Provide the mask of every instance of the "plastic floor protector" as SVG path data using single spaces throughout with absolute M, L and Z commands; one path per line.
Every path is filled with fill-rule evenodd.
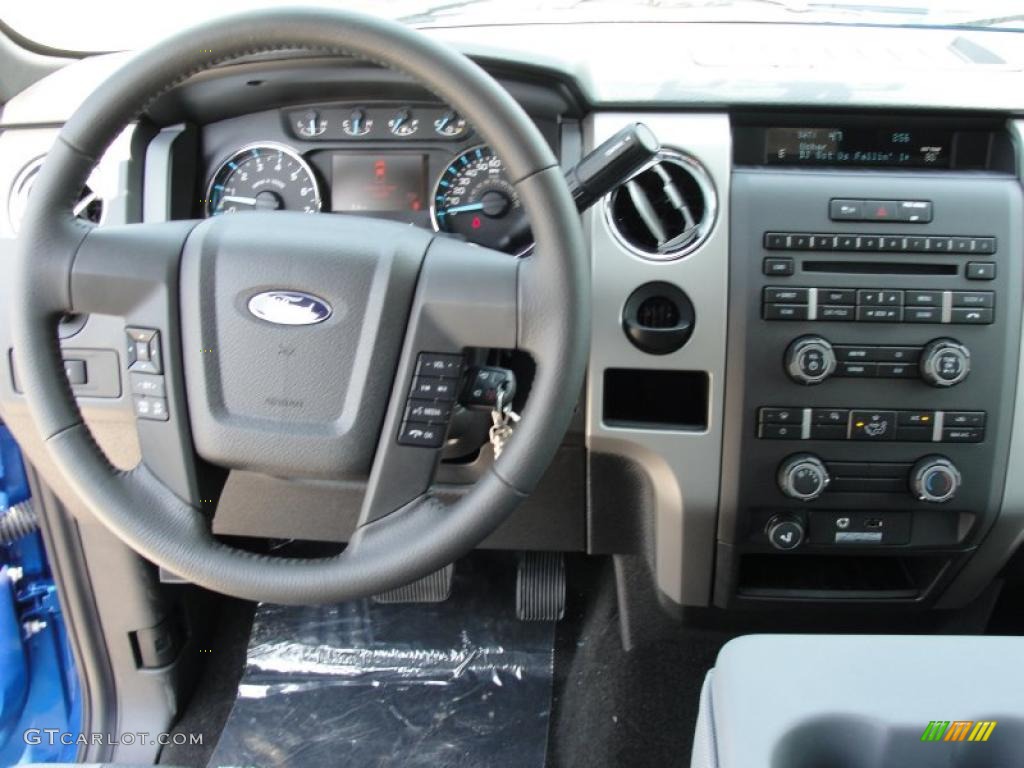
M 451 599 L 441 604 L 384 605 L 365 600 L 332 606 L 292 607 L 263 604 L 257 609 L 244 672 L 232 710 L 209 764 L 211 768 L 322 768 L 326 766 L 488 766 L 544 766 L 552 695 L 554 622 L 518 622 L 510 591 L 488 589 L 487 578 L 457 573 Z

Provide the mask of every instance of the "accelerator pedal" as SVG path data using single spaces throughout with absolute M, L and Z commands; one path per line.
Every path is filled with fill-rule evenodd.
M 519 619 L 525 621 L 557 621 L 564 617 L 566 600 L 566 571 L 564 555 L 560 553 L 540 552 L 527 552 L 520 555 L 518 566 L 516 592 L 516 612 Z
M 445 567 L 409 584 L 385 592 L 374 596 L 373 600 L 378 603 L 385 604 L 412 603 L 436 603 L 445 601 L 450 597 L 455 564 L 450 564 Z

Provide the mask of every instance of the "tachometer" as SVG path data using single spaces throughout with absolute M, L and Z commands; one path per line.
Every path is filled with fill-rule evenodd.
M 232 154 L 218 169 L 211 180 L 207 194 L 206 207 L 207 216 L 229 213 L 263 210 L 291 210 L 315 213 L 321 209 L 321 195 L 315 175 L 309 165 L 294 151 L 287 146 L 271 143 L 263 143 L 244 147 Z
M 502 161 L 487 146 L 478 146 L 461 153 L 447 167 L 438 181 L 432 198 L 431 215 L 435 230 L 460 234 L 468 240 L 488 247 L 499 248 L 507 246 L 505 240 L 512 227 L 524 214 L 517 194 L 505 171 Z

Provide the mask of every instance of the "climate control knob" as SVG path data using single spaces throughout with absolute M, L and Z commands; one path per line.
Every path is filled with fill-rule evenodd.
M 945 503 L 954 497 L 961 484 L 962 479 L 959 471 L 949 459 L 939 455 L 930 455 L 919 460 L 913 467 L 909 476 L 911 492 L 918 500 L 934 503 Z
M 802 336 L 793 341 L 788 348 L 785 357 L 785 368 L 787 373 L 794 381 L 806 385 L 817 385 L 826 379 L 836 370 L 836 357 L 831 344 L 827 339 L 819 336 Z
M 924 347 L 920 360 L 920 372 L 923 379 L 929 384 L 936 387 L 950 387 L 958 384 L 966 378 L 970 370 L 970 353 L 967 347 L 952 338 L 940 338 L 932 341 Z
M 819 497 L 825 490 L 830 482 L 830 477 L 827 469 L 822 460 L 812 454 L 794 454 L 783 461 L 778 470 L 777 479 L 780 490 L 788 497 L 802 501 L 810 501 Z
M 804 523 L 794 515 L 779 515 L 771 518 L 767 524 L 765 530 L 769 543 L 777 549 L 785 551 L 794 549 L 802 543 L 806 534 Z

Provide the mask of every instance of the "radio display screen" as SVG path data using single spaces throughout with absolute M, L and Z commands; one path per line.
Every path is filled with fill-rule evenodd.
M 336 153 L 332 156 L 331 209 L 336 212 L 379 212 L 420 211 L 425 209 L 427 166 L 426 156 L 419 154 L 364 154 Z
M 764 163 L 774 165 L 919 167 L 949 168 L 952 131 L 939 129 L 922 129 L 904 130 L 868 127 L 836 128 L 770 127 L 765 130 L 765 144 Z

